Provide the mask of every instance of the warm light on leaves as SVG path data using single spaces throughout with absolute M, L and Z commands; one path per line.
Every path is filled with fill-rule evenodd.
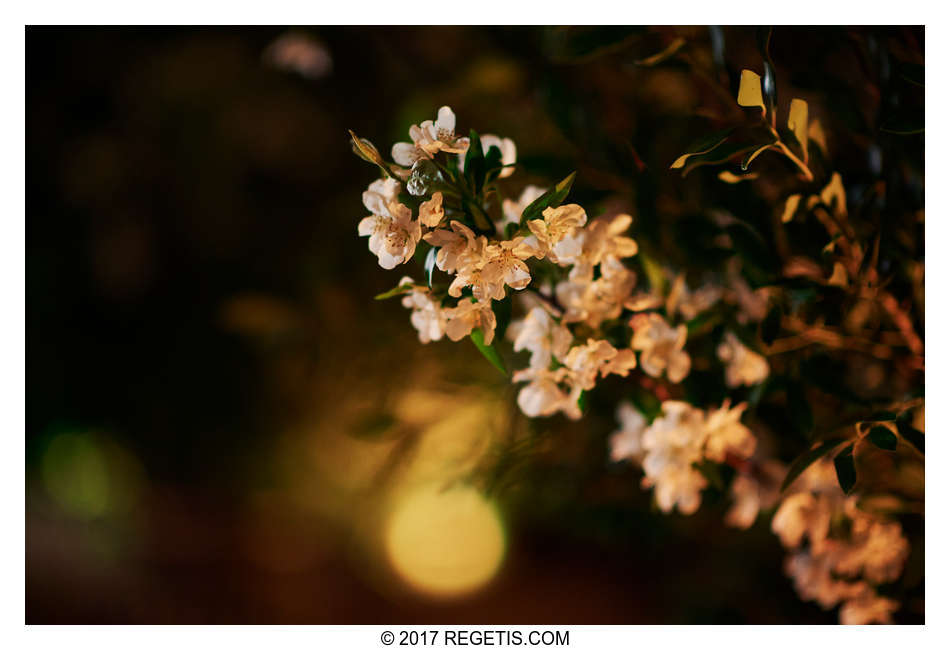
M 745 68 L 741 73 L 740 84 L 737 101 L 740 106 L 747 107 L 757 107 L 761 109 L 764 115 L 766 110 L 762 92 L 761 77 L 756 73 Z

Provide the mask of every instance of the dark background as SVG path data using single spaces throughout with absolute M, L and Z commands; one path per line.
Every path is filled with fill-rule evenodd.
M 514 395 L 468 343 L 419 345 L 399 301 L 373 302 L 403 274 L 380 269 L 355 230 L 364 212 L 359 198 L 375 171 L 351 154 L 347 128 L 374 141 L 383 152 L 444 103 L 454 107 L 460 126 L 514 138 L 523 167 L 509 182 L 516 193 L 525 182 L 551 183 L 578 169 L 573 199 L 585 205 L 619 204 L 636 215 L 634 236 L 651 240 L 675 263 L 688 262 L 689 219 L 711 199 L 751 211 L 770 209 L 758 199 L 697 172 L 685 181 L 667 168 L 691 140 L 710 128 L 699 107 L 728 112 L 740 68 L 759 67 L 752 28 L 724 29 L 724 65 L 718 78 L 698 78 L 684 64 L 641 69 L 629 63 L 678 33 L 696 45 L 697 58 L 715 56 L 706 28 L 651 30 L 642 45 L 620 27 L 593 33 L 596 56 L 575 55 L 557 31 L 538 28 L 337 28 L 298 29 L 318 41 L 332 57 L 332 71 L 314 80 L 270 64 L 264 54 L 284 28 L 27 28 L 27 623 L 833 623 L 838 616 L 798 599 L 781 569 L 783 553 L 764 516 L 750 532 L 723 526 L 724 497 L 708 496 L 694 517 L 655 513 L 632 468 L 605 467 L 605 439 L 614 426 L 609 410 L 576 423 L 555 422 L 561 441 L 510 475 L 514 488 L 502 492 L 511 547 L 499 576 L 484 590 L 464 600 L 436 603 L 379 582 L 361 546 L 358 521 L 340 514 L 340 503 L 371 503 L 384 475 L 362 491 L 333 492 L 321 478 L 322 460 L 306 465 L 298 451 L 328 449 L 327 429 L 373 445 L 376 417 L 404 386 L 478 386 L 513 400 Z M 821 115 L 852 180 L 861 181 L 869 143 L 920 168 L 919 184 L 888 200 L 922 201 L 922 136 L 902 139 L 876 130 L 887 108 L 866 43 L 923 63 L 923 29 L 778 28 L 772 42 L 784 104 L 794 86 Z M 63 507 L 48 485 L 57 466 L 84 480 L 82 454 L 64 466 L 45 461 L 53 440 L 65 434 L 91 441 L 111 491 L 127 497 L 124 508 Z M 922 602 L 897 614 L 905 622 L 922 621 Z M 319 508 L 301 506 L 306 489 L 319 493 Z

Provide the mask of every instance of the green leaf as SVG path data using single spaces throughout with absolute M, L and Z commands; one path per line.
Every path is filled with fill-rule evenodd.
M 486 185 L 496 179 L 497 179 L 504 167 L 501 162 L 502 154 L 499 147 L 492 145 L 484 157 L 484 163 L 486 171 L 484 182 Z
M 583 389 L 577 400 L 577 405 L 581 413 L 586 413 L 589 403 L 589 391 Z
M 788 472 L 781 486 L 782 492 L 790 485 L 811 465 L 839 445 L 847 440 L 847 438 L 837 437 L 825 441 L 817 445 L 794 460 L 791 464 Z
M 432 278 L 434 270 L 436 267 L 436 261 L 438 249 L 435 246 L 431 247 L 426 256 L 424 264 L 424 268 L 429 288 L 431 288 L 432 284 Z
M 465 167 L 464 172 L 474 192 L 477 196 L 480 192 L 484 182 L 486 168 L 484 155 L 479 135 L 473 128 L 469 135 L 470 140 L 465 159 Z
M 466 213 L 470 218 L 476 232 L 482 234 L 495 234 L 495 227 L 483 208 L 475 201 L 468 198 L 463 198 L 463 207 Z
M 520 224 L 523 225 L 532 220 L 541 218 L 544 209 L 549 207 L 554 208 L 559 206 L 567 196 L 572 186 L 577 172 L 573 172 L 554 187 L 543 194 L 525 208 L 521 216 Z
M 878 425 L 871 428 L 867 435 L 867 439 L 871 441 L 875 446 L 888 451 L 892 451 L 896 450 L 897 444 L 897 436 L 888 428 L 882 425 Z
M 556 193 L 563 193 L 565 197 L 570 190 L 572 186 L 576 176 L 576 171 L 570 174 L 557 184 L 554 189 Z
M 480 328 L 478 329 L 473 329 L 470 335 L 471 340 L 486 359 L 505 376 L 507 376 L 507 372 L 500 356 L 494 346 L 485 344 L 483 334 Z
M 378 294 L 374 298 L 374 300 L 385 300 L 411 291 L 414 285 L 410 283 L 403 283 L 383 293 Z
M 851 444 L 837 454 L 834 460 L 834 464 L 839 484 L 842 490 L 845 494 L 849 494 L 855 484 L 857 479 L 853 453 L 854 444 Z
M 493 302 L 493 309 L 496 315 L 496 324 L 495 337 L 500 340 L 504 338 L 506 332 L 511 320 L 513 296 L 509 295 L 502 300 Z

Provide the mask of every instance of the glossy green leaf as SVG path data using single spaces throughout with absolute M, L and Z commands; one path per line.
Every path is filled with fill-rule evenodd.
M 486 345 L 484 341 L 484 337 L 481 329 L 473 329 L 470 335 L 470 337 L 476 347 L 487 360 L 497 369 L 503 374 L 507 376 L 507 372 L 500 356 L 493 345 Z
M 469 136 L 469 146 L 465 158 L 465 167 L 464 172 L 471 188 L 476 196 L 480 193 L 485 180 L 486 164 L 479 135 L 473 128 Z
M 538 198 L 526 207 L 522 213 L 520 222 L 521 226 L 525 224 L 529 221 L 541 218 L 544 210 L 550 207 L 552 208 L 557 207 L 564 201 L 570 191 L 577 173 L 572 171 L 572 173 Z

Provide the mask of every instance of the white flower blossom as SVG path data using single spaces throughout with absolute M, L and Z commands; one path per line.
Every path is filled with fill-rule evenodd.
M 863 625 L 871 623 L 892 624 L 892 615 L 899 607 L 899 603 L 894 600 L 878 596 L 869 588 L 856 598 L 848 601 L 843 604 L 839 612 L 840 623 L 844 625 Z
M 542 213 L 543 219 L 530 220 L 527 225 L 537 239 L 539 246 L 539 256 L 547 255 L 553 262 L 562 265 L 572 264 L 582 251 L 584 234 L 583 227 L 587 222 L 587 215 L 583 208 L 576 204 L 569 204 L 554 208 L 545 208 Z
M 619 214 L 612 217 L 600 217 L 591 221 L 584 230 L 584 234 L 580 253 L 576 258 L 570 274 L 570 278 L 579 278 L 583 277 L 593 279 L 593 267 L 609 259 L 615 264 L 621 259 L 633 256 L 637 253 L 638 247 L 634 239 L 621 235 L 628 230 L 632 222 L 632 216 L 625 214 Z
M 727 385 L 732 389 L 741 385 L 751 386 L 763 382 L 769 375 L 769 366 L 767 360 L 761 355 L 742 344 L 733 332 L 727 332 L 724 339 L 717 348 L 717 357 L 726 364 L 725 371 Z
M 747 529 L 755 522 L 760 511 L 773 507 L 778 500 L 780 492 L 779 487 L 787 471 L 784 465 L 777 461 L 767 459 L 759 468 L 755 475 L 739 474 L 735 477 L 730 490 L 733 501 L 733 505 L 726 514 L 725 519 L 726 524 L 742 529 Z
M 496 322 L 496 318 L 491 307 L 490 301 L 471 301 L 467 299 L 461 299 L 456 307 L 442 310 L 447 321 L 446 328 L 446 335 L 453 341 L 458 341 L 470 334 L 474 328 L 481 328 L 485 345 L 490 345 L 494 337 Z
M 705 457 L 716 462 L 725 462 L 727 453 L 741 459 L 748 459 L 754 453 L 756 446 L 756 439 L 748 428 L 741 423 L 740 419 L 747 405 L 743 403 L 731 408 L 728 399 L 720 408 L 709 412 L 706 419 L 707 438 L 704 450 Z
M 489 246 L 486 250 L 486 256 L 487 260 L 482 270 L 482 277 L 486 283 L 495 288 L 490 297 L 497 300 L 504 299 L 504 285 L 509 286 L 517 290 L 524 289 L 532 280 L 527 266 L 524 261 L 532 256 L 536 250 L 525 242 L 525 238 L 519 236 L 509 241 L 500 241 Z
M 474 233 L 469 227 L 458 221 L 452 221 L 449 229 L 438 229 L 428 232 L 423 238 L 427 243 L 439 248 L 436 258 L 436 266 L 441 270 L 447 273 L 454 273 L 458 267 L 466 264 L 469 256 L 478 255 L 479 247 Z
M 892 582 L 899 577 L 909 553 L 909 545 L 898 522 L 886 520 L 859 508 L 857 496 L 844 497 L 841 492 L 829 488 L 829 473 L 834 474 L 833 463 L 826 459 L 809 467 L 792 487 L 799 490 L 785 497 L 773 518 L 772 528 L 787 548 L 797 549 L 806 538 L 809 544 L 786 559 L 786 572 L 794 581 L 796 590 L 803 599 L 814 600 L 827 609 L 843 602 L 838 618 L 844 624 L 862 624 L 872 622 L 889 622 L 891 613 L 897 608 L 897 603 L 878 597 L 874 585 Z M 847 521 L 847 526 L 832 526 L 832 522 Z
M 480 138 L 483 154 L 487 154 L 492 146 L 498 147 L 501 154 L 501 164 L 505 166 L 499 174 L 499 178 L 506 178 L 515 172 L 515 168 L 507 165 L 513 165 L 517 159 L 517 149 L 514 141 L 509 138 L 502 138 L 493 134 L 481 134 Z M 465 160 L 465 154 L 459 154 L 459 160 L 458 165 L 460 170 L 464 172 Z
M 643 454 L 642 437 L 647 427 L 646 417 L 630 403 L 625 401 L 618 405 L 616 415 L 620 428 L 612 434 L 609 441 L 610 447 L 610 459 L 615 462 L 627 459 L 639 462 Z
M 432 299 L 430 291 L 426 288 L 415 285 L 412 279 L 408 277 L 404 277 L 399 284 L 413 283 L 413 289 L 402 298 L 402 305 L 407 308 L 412 309 L 411 322 L 418 332 L 420 342 L 424 344 L 433 341 L 440 340 L 445 332 L 446 320 L 441 307 L 439 303 Z
M 601 277 L 595 280 L 584 278 L 568 279 L 558 284 L 555 290 L 558 300 L 565 308 L 564 322 L 584 322 L 594 328 L 599 327 L 603 321 L 618 317 L 636 282 L 636 275 L 615 258 L 608 258 L 600 265 Z
M 816 495 L 809 492 L 802 492 L 787 496 L 781 503 L 772 520 L 771 528 L 786 548 L 795 548 L 807 537 L 813 546 L 820 547 L 826 539 L 830 525 L 832 513 L 831 504 L 828 497 L 820 494 Z
M 691 320 L 720 301 L 724 293 L 721 287 L 711 284 L 704 285 L 695 290 L 690 290 L 685 281 L 685 276 L 681 273 L 674 281 L 667 302 L 667 313 L 671 314 L 676 310 L 687 320 Z
M 687 403 L 676 401 L 667 401 L 662 404 L 662 415 L 656 418 L 642 436 L 642 447 L 646 451 L 642 464 L 645 474 L 642 483 L 644 487 L 653 487 L 658 506 L 665 512 L 670 512 L 676 506 L 682 514 L 693 514 L 701 503 L 701 490 L 707 486 L 707 480 L 694 468 L 693 464 L 702 460 L 702 451 L 706 433 L 703 412 Z
M 626 350 L 629 354 L 623 354 L 605 340 L 588 339 L 587 343 L 573 347 L 568 353 L 564 361 L 566 367 L 575 373 L 578 382 L 586 391 L 594 388 L 598 374 L 605 376 L 610 373 L 614 373 L 626 376 L 631 368 L 635 367 L 636 361 L 632 351 Z M 622 357 L 618 363 L 617 357 Z
M 669 380 L 674 383 L 679 383 L 688 375 L 691 365 L 690 356 L 683 350 L 687 336 L 687 328 L 683 323 L 673 329 L 659 314 L 652 313 L 648 314 L 638 314 L 631 318 L 630 324 L 634 331 L 631 343 L 633 349 L 641 351 L 640 364 L 645 373 L 658 378 L 665 370 Z
M 412 143 L 396 143 L 392 149 L 392 157 L 396 163 L 405 167 L 410 167 L 419 160 L 431 157 L 441 151 L 458 154 L 466 152 L 468 145 L 468 139 L 455 136 L 456 116 L 449 106 L 444 106 L 439 109 L 436 121 L 426 120 L 419 125 L 410 127 L 409 133 Z
M 421 227 L 418 221 L 412 219 L 412 214 L 410 209 L 396 200 L 399 184 L 392 179 L 374 181 L 363 195 L 364 205 L 372 214 L 361 220 L 358 226 L 359 236 L 369 236 L 369 249 L 378 257 L 380 266 L 388 270 L 409 260 L 412 256 L 421 235 Z
M 526 381 L 530 382 L 520 390 L 517 401 L 520 408 L 528 417 L 543 417 L 552 415 L 560 411 L 570 419 L 579 419 L 582 414 L 577 403 L 583 390 L 579 384 L 575 383 L 573 374 L 566 368 L 562 367 L 555 370 L 531 367 L 514 372 L 512 381 L 517 383 Z
M 485 236 L 477 236 L 462 256 L 457 259 L 458 267 L 456 271 L 456 275 L 448 289 L 448 294 L 453 297 L 460 297 L 463 289 L 470 286 L 474 297 L 479 301 L 489 301 L 496 298 L 500 291 L 502 299 L 504 295 L 504 286 L 500 281 L 497 272 L 491 272 L 487 275 L 482 272 L 490 260 L 488 243 Z
M 509 329 L 516 328 L 513 347 L 514 351 L 528 350 L 531 354 L 529 365 L 533 368 L 549 368 L 553 359 L 562 361 L 567 353 L 573 338 L 568 328 L 556 322 L 547 311 L 540 307 L 534 307 L 528 313 L 523 320 L 517 323 L 512 323 Z
M 813 600 L 825 609 L 829 609 L 847 599 L 858 598 L 869 589 L 867 583 L 857 582 L 849 582 L 834 578 L 826 557 L 813 555 L 806 551 L 797 553 L 785 559 L 785 572 L 792 578 L 796 591 L 803 600 Z
M 441 192 L 434 192 L 430 200 L 421 203 L 419 210 L 419 221 L 429 228 L 434 228 L 438 226 L 445 214 L 443 206 L 443 196 Z

